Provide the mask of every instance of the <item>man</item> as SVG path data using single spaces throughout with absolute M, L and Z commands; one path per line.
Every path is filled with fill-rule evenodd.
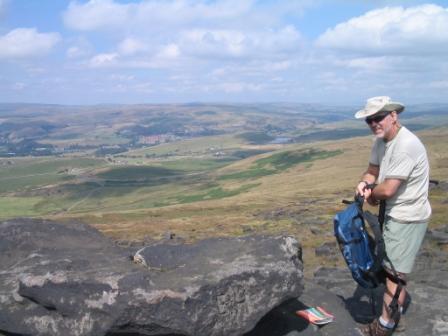
M 383 265 L 386 272 L 386 288 L 383 299 L 383 307 L 381 316 L 363 328 L 363 334 L 370 336 L 386 336 L 392 334 L 398 322 L 401 310 L 406 297 L 406 290 L 404 286 L 398 299 L 399 308 L 398 313 L 393 317 L 389 305 L 400 281 L 405 286 L 407 276 L 412 270 L 415 258 L 423 240 L 431 213 L 431 209 L 428 199 L 429 173 L 429 165 L 425 147 L 414 134 L 400 124 L 398 116 L 404 109 L 403 104 L 391 101 L 389 97 L 381 96 L 368 99 L 365 108 L 354 114 L 357 119 L 364 118 L 376 138 L 372 149 L 368 167 L 356 188 L 356 193 L 363 196 L 369 204 L 376 205 L 380 200 L 385 200 L 385 218 L 383 234 L 387 255 L 391 263 L 386 261 Z M 394 277 L 392 269 L 396 269 L 399 279 Z M 376 187 L 370 189 L 365 187 L 375 183 Z

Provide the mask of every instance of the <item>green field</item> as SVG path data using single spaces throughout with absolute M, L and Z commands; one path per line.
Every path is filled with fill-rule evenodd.
M 42 197 L 5 197 L 5 196 L 1 198 L 0 205 L 0 209 L 1 217 L 5 219 L 17 217 L 31 217 L 36 215 L 36 209 L 38 209 L 40 204 L 44 203 L 45 199 Z M 48 209 L 49 212 L 57 210 L 57 207 L 52 209 Z
M 148 160 L 145 165 L 115 165 L 103 160 L 85 158 L 67 159 L 56 158 L 15 160 L 11 166 L 3 166 L 0 174 L 5 180 L 1 191 L 11 199 L 17 200 L 17 206 L 10 206 L 12 202 L 5 197 L 1 208 L 9 210 L 1 213 L 1 218 L 9 218 L 22 215 L 31 216 L 76 215 L 102 211 L 129 211 L 200 202 L 234 197 L 259 187 L 262 182 L 240 184 L 233 181 L 248 178 L 256 180 L 266 175 L 280 174 L 284 171 L 299 164 L 325 159 L 342 153 L 335 151 L 324 151 L 311 148 L 297 151 L 283 151 L 257 159 L 252 164 L 233 174 L 217 173 L 217 170 L 245 160 L 237 160 L 233 157 L 216 159 L 204 158 L 183 158 L 168 161 Z M 198 148 L 203 148 L 199 142 Z
M 292 234 L 303 244 L 307 264 L 335 264 L 341 261 L 314 256 L 314 248 L 327 241 L 332 241 L 332 216 L 343 207 L 340 200 L 352 198 L 354 186 L 367 165 L 372 140 L 370 136 L 320 142 L 253 146 L 238 141 L 238 137 L 224 137 L 220 136 L 173 143 L 157 146 L 144 150 L 127 152 L 101 159 L 86 155 L 77 157 L 9 158 L 0 159 L 0 218 L 35 217 L 59 220 L 80 220 L 91 224 L 113 238 L 131 240 L 140 240 L 147 236 L 157 239 L 169 231 L 190 241 L 213 236 L 231 236 L 257 233 L 268 234 Z M 448 181 L 448 127 L 423 131 L 419 133 L 427 148 L 431 163 L 431 178 Z M 434 189 L 431 193 L 431 200 L 434 211 L 431 227 L 445 226 L 448 214 L 446 190 Z M 223 154 L 214 155 L 219 147 Z
M 50 158 L 38 158 L 34 159 L 26 158 L 3 159 L 4 162 L 8 162 L 11 164 L 5 164 L 0 167 L 0 193 L 14 192 L 32 189 L 37 187 L 60 183 L 75 179 L 78 174 L 87 172 L 105 165 L 103 160 L 88 158 L 66 158 Z
M 240 148 L 245 144 L 245 141 L 231 134 L 229 135 L 215 136 L 192 138 L 194 139 L 189 139 L 179 142 L 167 143 L 142 149 L 134 150 L 127 153 L 126 156 L 147 156 L 162 157 L 177 156 L 175 157 L 183 156 L 212 155 L 217 152 L 225 149 Z

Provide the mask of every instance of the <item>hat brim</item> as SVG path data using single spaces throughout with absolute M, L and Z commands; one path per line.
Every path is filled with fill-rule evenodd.
M 392 102 L 379 109 L 375 108 L 363 109 L 356 112 L 355 117 L 357 119 L 366 118 L 381 112 L 390 112 L 394 111 L 398 113 L 401 113 L 404 109 L 404 105 L 400 103 L 396 102 Z

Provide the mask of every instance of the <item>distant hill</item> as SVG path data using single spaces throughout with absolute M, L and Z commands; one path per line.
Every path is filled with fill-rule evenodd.
M 0 156 L 9 157 L 45 154 L 56 155 L 76 152 L 85 153 L 95 153 L 101 157 L 109 153 L 121 153 L 131 149 L 140 148 L 167 142 L 180 141 L 191 138 L 224 134 L 246 134 L 249 143 L 309 142 L 319 140 L 333 140 L 363 135 L 366 127 L 361 123 L 354 122 L 352 116 L 357 107 L 351 106 L 328 106 L 317 104 L 271 103 L 265 104 L 164 104 L 69 106 L 45 104 L 8 104 L 0 103 Z M 411 129 L 417 130 L 448 124 L 448 104 L 410 105 L 402 116 Z M 16 145 L 26 141 L 26 146 Z M 36 148 L 46 148 L 40 152 Z

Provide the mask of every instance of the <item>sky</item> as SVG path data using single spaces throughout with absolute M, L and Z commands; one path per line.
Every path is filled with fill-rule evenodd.
M 362 104 L 371 96 L 386 95 L 406 104 L 448 102 L 448 1 L 316 0 L 142 0 L 138 1 L 112 0 L 0 0 L 0 102 L 15 102 L 81 105 L 100 104 L 179 103 L 192 102 L 237 103 L 280 102 L 319 103 L 329 105 Z

